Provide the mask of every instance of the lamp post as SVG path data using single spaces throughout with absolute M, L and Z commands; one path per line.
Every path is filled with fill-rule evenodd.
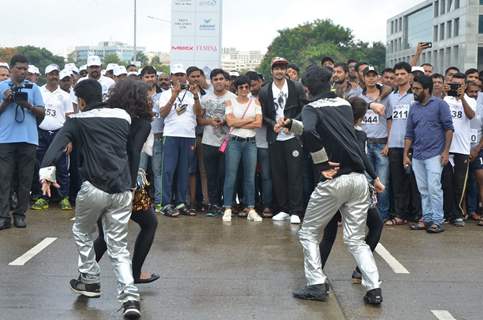
M 134 47 L 133 45 L 134 53 L 133 62 L 135 63 L 137 60 L 137 47 L 136 43 L 137 27 L 137 11 L 136 13 L 137 7 L 137 0 L 134 0 Z

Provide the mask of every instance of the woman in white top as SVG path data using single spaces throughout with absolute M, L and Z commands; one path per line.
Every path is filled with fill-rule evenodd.
M 262 221 L 262 219 L 255 210 L 255 176 L 257 157 L 257 150 L 255 138 L 256 132 L 255 128 L 260 128 L 262 124 L 262 113 L 259 101 L 255 98 L 249 97 L 250 91 L 250 81 L 246 76 L 242 76 L 235 79 L 234 84 L 237 91 L 237 97 L 226 102 L 226 122 L 230 129 L 229 133 L 230 137 L 225 157 L 225 177 L 223 193 L 224 195 L 224 210 L 223 221 L 231 221 L 232 212 L 231 207 L 234 199 L 234 190 L 239 164 L 243 160 L 243 189 L 244 199 L 249 210 L 247 218 L 250 221 Z

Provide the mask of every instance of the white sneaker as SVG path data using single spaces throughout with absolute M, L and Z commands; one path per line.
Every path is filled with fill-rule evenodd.
M 296 215 L 292 215 L 291 217 L 290 215 L 290 223 L 293 224 L 300 224 L 301 222 L 300 218 L 298 218 L 300 217 Z
M 248 221 L 261 222 L 263 220 L 254 209 L 250 209 L 248 213 L 247 219 Z
M 231 222 L 232 218 L 232 210 L 230 209 L 225 209 L 222 219 L 225 222 Z
M 278 214 L 272 217 L 272 220 L 277 221 L 281 221 L 288 220 L 290 217 L 290 215 L 284 212 L 279 212 Z

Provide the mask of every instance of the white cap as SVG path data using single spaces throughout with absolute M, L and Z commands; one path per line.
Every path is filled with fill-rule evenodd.
M 86 66 L 88 67 L 93 66 L 100 66 L 102 65 L 101 60 L 99 57 L 94 55 L 95 56 L 90 56 L 87 58 L 87 62 Z
M 240 75 L 241 74 L 237 71 L 230 71 L 229 74 L 230 77 L 239 77 Z
M 8 69 L 9 71 L 10 69 L 8 63 L 4 62 L 0 62 L 0 67 L 3 67 Z
M 59 80 L 63 79 L 67 77 L 71 77 L 72 75 L 72 71 L 64 68 L 64 69 L 59 72 Z
M 128 78 L 130 76 L 137 76 L 135 77 L 139 76 L 138 72 L 130 71 L 132 72 L 128 72 L 127 74 Z
M 418 71 L 424 72 L 424 68 L 422 67 L 417 66 L 413 66 L 411 72 Z
M 161 71 L 157 71 L 156 74 L 158 76 L 164 75 L 165 74 Z
M 104 69 L 101 70 L 101 75 L 104 76 L 106 72 L 106 70 Z
M 86 71 L 87 69 L 87 65 L 86 64 L 81 66 L 80 65 L 79 71 L 81 72 L 82 71 Z
M 171 68 L 171 74 L 176 74 L 181 73 L 186 74 L 186 70 L 183 65 L 184 64 L 172 64 L 170 70 Z
M 51 72 L 57 70 L 55 71 L 60 71 L 60 69 L 58 65 L 56 64 L 49 64 L 45 69 L 45 73 L 46 75 Z
M 74 63 L 67 63 L 64 67 L 64 69 L 67 69 L 78 74 L 79 72 L 79 70 Z
M 28 67 L 28 71 L 27 71 L 28 73 L 40 75 L 40 71 L 37 67 L 33 65 L 29 65 Z
M 123 66 L 116 65 L 115 69 L 113 71 L 115 77 L 119 76 L 123 74 L 127 74 L 127 71 L 125 67 Z M 106 70 L 108 70 L 107 68 Z
M 109 63 L 106 68 L 106 72 L 109 71 L 115 71 L 116 69 L 117 66 L 118 68 L 118 64 L 114 63 Z

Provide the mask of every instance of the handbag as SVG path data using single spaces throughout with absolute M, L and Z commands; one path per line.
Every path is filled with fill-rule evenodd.
M 152 200 L 146 188 L 146 187 L 150 185 L 147 180 L 145 171 L 143 169 L 139 169 L 138 174 L 137 181 L 136 186 L 137 184 L 136 190 L 135 188 L 132 204 L 132 212 L 146 212 L 151 208 L 152 204 Z
M 219 148 L 219 152 L 224 153 L 226 152 L 230 138 L 230 134 L 232 133 L 233 129 L 234 128 L 230 128 L 230 131 L 226 135 L 224 138 L 222 143 Z M 250 98 L 246 109 L 241 118 L 242 119 L 243 119 L 247 112 L 251 104 L 252 100 L 252 98 Z

